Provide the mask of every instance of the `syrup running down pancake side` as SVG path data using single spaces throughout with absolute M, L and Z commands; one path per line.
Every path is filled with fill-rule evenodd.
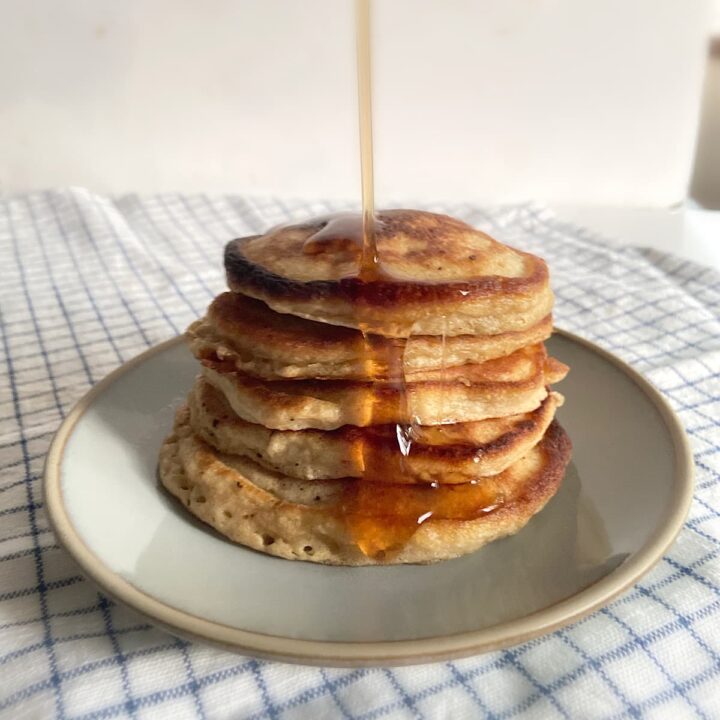
M 388 398 L 396 405 L 391 414 L 406 420 L 396 423 L 397 461 L 388 466 L 386 454 L 380 454 L 376 443 L 364 441 L 361 445 L 362 477 L 348 485 L 338 509 L 354 541 L 367 556 L 376 559 L 389 558 L 406 544 L 421 524 L 435 517 L 451 517 L 456 520 L 474 520 L 484 513 L 493 512 L 503 505 L 504 497 L 493 490 L 482 487 L 480 478 L 452 488 L 432 483 L 420 488 L 409 487 L 407 476 L 411 474 L 409 463 L 416 437 L 421 433 L 417 420 L 410 413 L 404 356 L 392 338 L 383 338 L 377 331 L 370 333 L 363 317 L 363 294 L 374 295 L 376 283 L 401 282 L 384 267 L 376 242 L 378 225 L 383 221 L 364 210 L 362 214 L 344 213 L 316 219 L 319 229 L 308 237 L 303 246 L 303 253 L 316 256 L 332 253 L 355 263 L 357 284 L 354 298 L 357 309 L 357 325 L 363 334 L 364 374 L 375 386 L 367 407 L 365 425 L 372 426 L 381 424 L 388 413 Z M 440 377 L 446 373 L 444 332 L 439 348 L 441 354 Z M 411 336 L 404 346 L 412 342 Z
M 422 523 L 439 514 L 462 520 L 472 520 L 503 505 L 503 496 L 472 485 L 439 489 L 437 482 L 422 488 L 410 488 L 404 481 L 383 476 L 386 459 L 378 455 L 375 443 L 363 442 L 361 448 L 363 469 L 361 478 L 348 486 L 339 509 L 352 537 L 362 552 L 372 558 L 383 558 L 389 553 L 400 550 Z M 335 252 L 356 263 L 359 295 L 355 307 L 363 308 L 363 295 L 372 293 L 377 283 L 397 280 L 384 267 L 377 243 L 378 224 L 383 222 L 375 216 L 372 133 L 370 14 L 370 0 L 356 0 L 358 95 L 362 184 L 362 214 L 343 213 L 321 219 L 319 229 L 304 242 L 303 253 L 314 255 Z M 403 476 L 411 473 L 405 462 L 412 453 L 414 440 L 418 432 L 418 423 L 409 413 L 403 356 L 395 351 L 392 341 L 378 342 L 360 313 L 356 322 L 363 336 L 366 375 L 374 383 L 383 382 L 397 402 L 396 415 L 407 421 L 395 424 L 399 462 L 394 466 Z M 379 393 L 372 393 L 373 400 L 368 407 L 368 425 L 380 424 L 377 410 Z M 444 356 L 445 336 L 443 331 L 441 350 Z M 373 328 L 375 335 L 382 335 L 381 328 Z M 446 368 L 443 357 L 441 372 Z

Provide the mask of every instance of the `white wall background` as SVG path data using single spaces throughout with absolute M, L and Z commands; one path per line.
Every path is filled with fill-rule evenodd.
M 103 192 L 197 190 L 322 197 L 358 197 L 358 174 L 352 5 L 349 0 L 27 0 L 0 0 L 0 191 L 77 184 Z M 685 197 L 693 156 L 710 14 L 709 0 L 376 0 L 376 167 L 379 198 L 503 201 L 533 198 L 549 201 L 669 206 Z

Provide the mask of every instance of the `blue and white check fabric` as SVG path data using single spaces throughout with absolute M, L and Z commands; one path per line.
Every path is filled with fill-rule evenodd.
M 85 579 L 49 529 L 42 498 L 42 465 L 51 437 L 74 403 L 108 372 L 146 348 L 182 331 L 224 286 L 220 250 L 229 238 L 258 232 L 275 223 L 340 208 L 336 205 L 202 196 L 102 197 L 81 189 L 0 198 L 1 333 L 0 452 L 0 718 L 110 719 L 250 718 L 276 720 L 335 718 L 719 718 L 720 706 L 720 273 L 646 249 L 614 247 L 529 205 L 486 210 L 471 206 L 437 207 L 546 258 L 552 270 L 559 325 L 578 332 L 625 358 L 661 388 L 688 428 L 697 466 L 697 490 L 688 522 L 666 557 L 635 587 L 606 608 L 566 629 L 511 649 L 459 661 L 396 669 L 321 669 L 258 661 L 171 637 L 107 598 Z

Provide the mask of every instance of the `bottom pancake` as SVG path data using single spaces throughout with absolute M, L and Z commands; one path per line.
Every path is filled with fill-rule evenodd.
M 285 477 L 242 457 L 221 454 L 192 433 L 187 407 L 177 413 L 174 431 L 161 448 L 159 470 L 161 482 L 193 514 L 235 542 L 275 556 L 336 565 L 363 565 L 436 562 L 469 553 L 496 539 L 518 532 L 548 501 L 558 490 L 570 455 L 570 440 L 556 421 L 551 424 L 541 442 L 503 473 L 486 479 L 479 486 L 464 485 L 440 488 L 370 484 L 355 480 L 304 481 Z

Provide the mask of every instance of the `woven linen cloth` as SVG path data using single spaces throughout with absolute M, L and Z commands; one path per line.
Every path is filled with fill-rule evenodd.
M 428 207 L 454 215 L 547 259 L 557 297 L 556 324 L 578 332 L 629 361 L 663 391 L 686 425 L 698 465 L 696 493 L 689 518 L 676 543 L 653 571 L 611 605 L 562 630 L 511 649 L 457 661 L 394 669 L 323 669 L 264 662 L 175 638 L 149 625 L 134 612 L 109 600 L 87 581 L 49 529 L 42 496 L 42 464 L 53 434 L 74 403 L 101 377 L 146 348 L 181 332 L 225 286 L 220 253 L 228 238 L 257 233 L 276 223 L 344 208 L 349 205 L 193 195 L 103 197 L 82 189 L 19 195 L 0 201 L 0 247 L 3 371 L 0 398 L 0 718 L 263 718 L 286 720 L 293 718 L 707 718 L 720 717 L 720 358 L 720 273 L 653 251 L 613 245 L 578 228 L 564 225 L 535 205 L 484 209 L 467 205 Z

